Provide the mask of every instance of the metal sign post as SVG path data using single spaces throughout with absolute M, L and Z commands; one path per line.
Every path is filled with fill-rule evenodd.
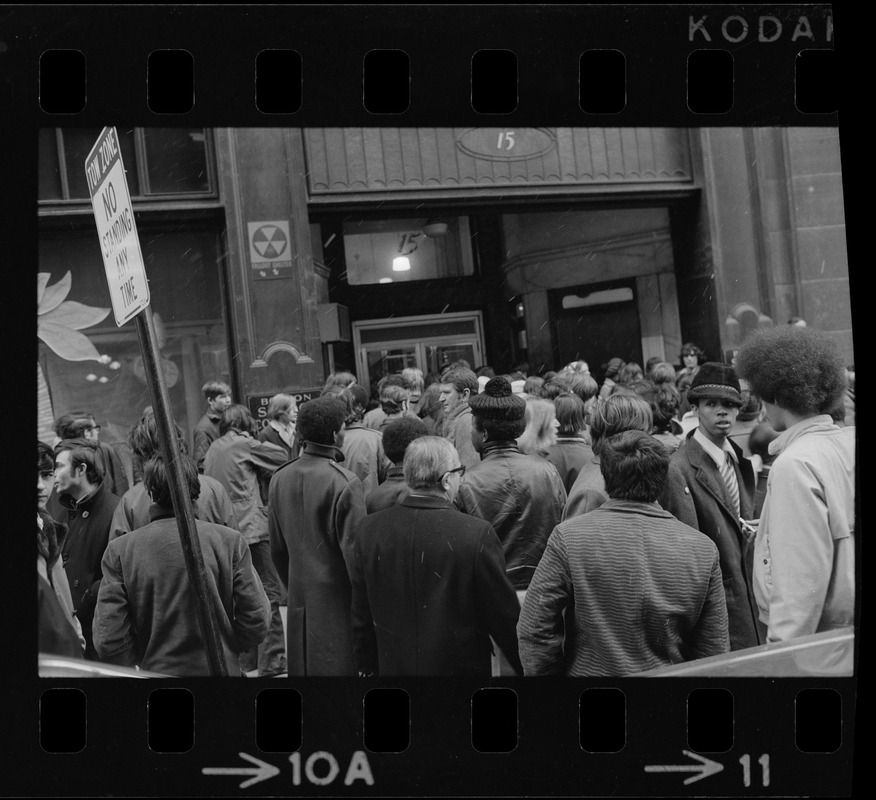
M 116 129 L 106 126 L 86 159 L 85 169 L 116 321 L 120 327 L 133 318 L 136 322 L 147 382 L 150 389 L 162 452 L 170 472 L 172 501 L 189 580 L 194 591 L 196 609 L 201 632 L 206 644 L 208 665 L 212 676 L 228 676 L 228 671 L 215 613 L 209 599 L 206 570 L 200 545 L 191 498 L 181 469 L 180 452 L 163 373 L 160 368 L 157 340 L 149 299 L 149 291 Z

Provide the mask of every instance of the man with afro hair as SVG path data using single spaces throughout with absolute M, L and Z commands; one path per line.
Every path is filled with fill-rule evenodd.
M 769 446 L 769 453 L 776 456 L 769 475 L 754 551 L 754 589 L 762 621 L 768 626 L 767 640 L 774 643 L 854 624 L 855 473 L 855 427 L 837 427 L 830 414 L 847 387 L 845 366 L 833 342 L 815 330 L 787 325 L 755 332 L 744 344 L 738 356 L 737 369 L 763 403 L 771 425 L 779 435 Z
M 389 423 L 383 431 L 383 448 L 387 457 L 394 465 L 388 470 L 385 481 L 366 494 L 366 509 L 369 514 L 394 506 L 409 493 L 404 479 L 403 468 L 404 458 L 408 445 L 416 439 L 430 434 L 428 426 L 420 419 L 403 417 Z

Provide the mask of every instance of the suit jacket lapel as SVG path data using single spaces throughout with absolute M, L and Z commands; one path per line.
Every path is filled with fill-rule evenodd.
M 738 528 L 737 516 L 730 508 L 727 496 L 727 491 L 719 471 L 714 462 L 692 438 L 688 443 L 694 445 L 689 451 L 689 459 L 696 472 L 697 479 L 701 486 L 720 503 L 721 507 Z

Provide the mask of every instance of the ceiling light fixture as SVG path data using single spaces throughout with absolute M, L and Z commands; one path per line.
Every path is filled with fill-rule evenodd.
M 422 230 L 427 237 L 434 238 L 445 236 L 448 230 L 448 223 L 435 219 L 429 219 L 423 227 Z

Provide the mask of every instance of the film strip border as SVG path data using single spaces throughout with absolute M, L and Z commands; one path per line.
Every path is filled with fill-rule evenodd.
M 241 681 L 229 693 L 227 682 L 207 682 L 164 688 L 167 682 L 125 682 L 124 691 L 109 691 L 107 684 L 45 689 L 40 698 L 40 763 L 47 772 L 60 763 L 89 778 L 89 792 L 120 795 L 119 778 L 123 773 L 132 787 L 147 787 L 153 796 L 224 793 L 263 783 L 257 789 L 270 795 L 331 789 L 343 794 L 376 792 L 401 795 L 624 796 L 673 795 L 693 784 L 697 795 L 847 796 L 851 789 L 851 750 L 848 745 L 855 722 L 854 703 L 834 687 L 792 680 L 775 681 L 768 692 L 749 679 L 702 686 L 682 679 L 657 692 L 641 681 L 570 681 L 485 687 L 472 681 L 395 682 L 404 686 L 366 686 L 360 682 L 315 679 L 275 688 L 272 681 Z M 100 767 L 108 752 L 124 754 L 125 765 Z M 155 773 L 174 777 L 172 781 L 154 783 Z
M 0 43 L 0 59 L 12 65 L 0 91 L 0 102 L 24 119 L 47 124 L 73 124 L 110 113 L 162 119 L 167 123 L 294 125 L 448 123 L 505 119 L 519 124 L 533 118 L 542 124 L 613 125 L 834 124 L 839 96 L 835 21 L 831 6 L 572 6 L 469 6 L 464 9 L 443 6 L 177 7 L 158 10 L 141 7 L 92 7 L 88 12 L 36 6 L 28 12 L 30 37 Z
M 404 50 L 370 50 L 363 58 L 361 72 L 363 109 L 369 113 L 386 117 L 403 114 L 411 108 L 412 84 L 411 55 Z M 287 49 L 263 50 L 256 55 L 253 72 L 255 108 L 266 115 L 294 115 L 302 109 L 304 93 L 303 62 L 300 52 Z M 628 98 L 626 75 L 628 57 L 618 49 L 592 49 L 582 53 L 578 62 L 578 107 L 586 114 L 619 114 L 634 98 Z M 195 59 L 190 51 L 165 49 L 152 51 L 147 57 L 145 69 L 146 103 L 154 114 L 177 115 L 189 113 L 195 106 Z M 471 56 L 471 109 L 483 115 L 505 115 L 516 111 L 520 104 L 519 58 L 513 50 L 479 50 Z M 688 110 L 695 114 L 723 114 L 732 111 L 734 104 L 734 55 L 727 49 L 698 49 L 687 55 L 685 97 Z M 39 98 L 41 111 L 56 115 L 74 115 L 85 110 L 87 104 L 88 62 L 82 50 L 46 50 L 40 55 Z M 795 108 L 803 114 L 836 112 L 834 50 L 827 49 L 802 50 L 795 59 L 793 92 Z M 747 32 L 747 24 L 743 16 L 735 15 L 726 18 Z M 781 23 L 774 17 L 764 17 L 778 33 Z

